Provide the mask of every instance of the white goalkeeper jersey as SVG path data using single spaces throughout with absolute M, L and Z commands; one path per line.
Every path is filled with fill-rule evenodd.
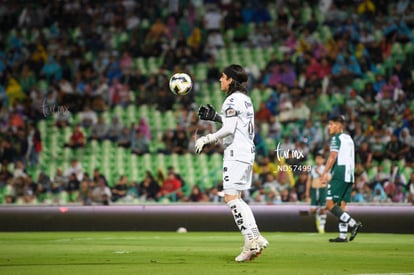
M 223 120 L 237 117 L 236 125 L 232 134 L 223 138 L 223 144 L 225 149 L 224 153 L 223 160 L 235 160 L 251 164 L 254 162 L 255 148 L 253 140 L 254 138 L 254 109 L 250 97 L 243 93 L 239 92 L 235 92 L 228 96 L 224 102 L 222 107 L 221 114 Z

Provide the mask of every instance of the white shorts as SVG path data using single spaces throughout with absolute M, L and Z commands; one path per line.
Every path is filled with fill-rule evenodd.
M 224 190 L 228 189 L 232 189 L 240 191 L 243 190 L 247 190 L 251 188 L 252 178 L 252 164 L 246 163 L 245 162 L 225 160 L 223 163 L 223 188 Z

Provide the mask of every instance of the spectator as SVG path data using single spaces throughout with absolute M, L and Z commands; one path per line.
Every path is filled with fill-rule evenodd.
M 0 190 L 4 190 L 3 189 L 7 184 L 8 181 L 13 178 L 13 173 L 10 172 L 7 165 L 4 162 L 1 166 L 0 175 Z
M 118 139 L 124 126 L 121 123 L 118 117 L 115 116 L 112 118 L 111 127 L 108 127 L 107 135 L 106 138 L 113 142 L 117 142 Z
M 138 130 L 137 130 L 134 137 L 131 141 L 131 147 L 130 145 L 131 151 L 131 153 L 135 154 L 139 156 L 143 155 L 144 154 L 149 153 L 149 142 L 145 136 Z
M 15 179 L 21 177 L 25 178 L 27 176 L 25 166 L 23 162 L 23 161 L 18 160 L 20 161 L 16 161 L 15 166 L 13 173 L 13 178 Z
M 107 136 L 108 131 L 108 127 L 104 120 L 105 119 L 101 116 L 99 116 L 96 123 L 92 125 L 91 129 L 90 134 L 89 140 L 95 140 L 99 142 L 103 141 Z
M 67 185 L 65 190 L 67 195 L 68 202 L 74 202 L 77 200 L 79 188 L 80 186 L 80 182 L 77 177 L 75 173 L 72 173 L 68 176 L 68 180 Z
M 372 166 L 372 153 L 370 149 L 369 144 L 368 142 L 362 142 L 360 146 L 359 145 L 359 150 L 357 150 L 356 157 L 357 162 L 361 163 L 365 169 L 370 169 Z
M 43 201 L 44 197 L 39 196 L 39 194 L 36 196 L 35 192 L 36 192 L 35 187 L 36 189 L 36 184 L 32 182 L 32 180 L 30 176 L 29 176 L 24 180 L 23 193 L 23 203 L 27 204 L 31 204 L 36 202 L 36 197 L 39 199 L 39 201 Z
M 181 192 L 181 182 L 177 179 L 173 173 L 169 173 L 167 177 L 164 181 L 162 185 L 160 190 L 157 195 L 157 200 L 159 200 L 163 201 L 164 199 L 168 201 L 178 201 L 181 197 L 182 193 Z
M 378 133 L 377 135 L 376 133 L 374 141 L 370 146 L 370 148 L 372 152 L 372 159 L 380 163 L 383 161 L 386 156 L 385 153 L 386 146 L 383 142 L 381 137 Z
M 118 139 L 117 143 L 119 147 L 128 148 L 132 147 L 131 146 L 131 141 L 134 137 L 133 138 L 133 133 L 130 132 L 130 128 L 126 127 L 124 127 Z
M 175 177 L 181 182 L 181 186 L 184 187 L 185 187 L 186 183 L 184 178 L 177 172 L 174 166 L 168 166 L 167 169 L 167 174 L 174 174 Z
M 105 176 L 100 172 L 99 168 L 95 168 L 93 172 L 93 180 L 95 183 L 98 182 L 98 179 L 102 179 L 107 187 L 109 185 L 107 180 Z
M 355 182 L 354 184 L 356 189 L 361 190 L 362 190 L 365 184 L 369 185 L 370 181 L 367 172 L 364 167 L 361 163 L 357 162 L 356 164 L 355 171 Z
M 217 82 L 217 79 L 219 79 L 220 73 L 219 69 L 217 65 L 216 60 L 214 57 L 210 57 L 208 60 L 207 66 L 207 72 L 206 79 L 207 83 L 211 84 Z
M 80 126 L 84 127 L 85 128 L 89 128 L 97 123 L 97 115 L 88 105 L 84 107 L 83 111 L 79 113 Z
M 205 202 L 209 201 L 209 199 L 207 195 L 201 191 L 199 186 L 198 185 L 194 185 L 191 189 L 191 191 L 188 197 L 183 198 L 183 201 L 188 202 Z
M 63 129 L 70 125 L 70 114 L 71 114 L 68 108 L 64 108 L 63 110 L 59 109 L 60 110 L 54 113 L 55 122 L 55 126 L 60 129 Z
M 59 201 L 59 197 L 62 191 L 65 191 L 65 189 L 68 183 L 68 177 L 66 177 L 63 173 L 62 169 L 58 168 L 57 167 L 55 175 L 51 181 L 50 191 L 52 195 L 53 201 L 53 202 L 58 203 Z
M 264 188 L 262 189 L 270 190 L 274 190 L 278 191 L 282 189 L 279 182 L 276 180 L 275 175 L 273 172 L 267 172 L 264 176 L 262 184 L 259 186 Z
M 407 193 L 407 201 L 413 205 L 414 205 L 414 172 L 412 172 L 409 179 L 407 183 L 406 189 Z
M 87 180 L 83 180 L 80 184 L 78 196 L 77 201 L 81 202 L 81 204 L 85 206 L 87 205 L 91 205 L 92 204 L 91 195 L 92 197 L 91 191 L 92 193 L 92 189 L 88 181 Z
M 404 145 L 399 141 L 397 135 L 393 134 L 390 141 L 386 144 L 385 149 L 385 157 L 390 160 L 393 161 L 398 161 L 404 158 L 404 156 L 407 152 L 405 147 L 404 149 Z
M 399 139 L 403 146 L 404 157 L 405 161 L 409 164 L 414 162 L 414 138 L 410 133 L 409 129 L 406 127 L 404 127 L 401 131 L 399 137 Z
M 221 190 L 220 192 L 219 189 L 222 189 L 222 185 L 220 183 L 219 185 L 211 187 L 208 193 L 209 201 L 213 203 L 216 203 L 223 202 L 224 198 L 224 195 Z
M 173 138 L 174 143 L 173 148 L 173 153 L 180 154 L 182 155 L 183 154 L 187 153 L 188 145 L 189 141 L 186 133 L 185 130 L 180 127 L 179 126 L 174 135 L 174 140 Z
M 143 133 L 143 134 L 147 139 L 149 142 L 152 139 L 150 126 L 149 126 L 146 118 L 140 118 L 138 126 L 137 125 L 137 130 L 138 130 Z
M 306 189 L 306 183 L 308 179 L 308 172 L 304 172 L 300 173 L 298 178 L 295 182 L 294 187 L 295 187 L 296 195 L 298 201 L 304 201 L 305 197 Z
M 221 31 L 222 26 L 224 18 L 224 17 L 217 8 L 216 6 L 212 5 L 207 7 L 207 10 L 203 16 L 203 24 L 205 29 L 208 33 L 219 32 Z
M 103 205 L 109 205 L 111 200 L 112 194 L 110 188 L 107 186 L 102 178 L 98 178 L 97 181 L 96 185 L 92 191 L 91 199 L 94 204 Z
M 159 153 L 170 154 L 173 152 L 174 142 L 174 134 L 173 130 L 169 129 L 167 129 L 163 134 L 161 140 L 162 146 L 158 150 Z
M 84 175 L 82 166 L 80 162 L 79 163 L 77 159 L 73 159 L 72 158 L 70 167 L 66 170 L 64 175 L 67 177 L 70 177 L 74 173 L 79 182 L 82 181 Z
M 28 162 L 28 166 L 31 167 L 37 167 L 40 163 L 40 154 L 42 150 L 42 141 L 40 131 L 32 124 L 29 125 L 29 130 L 27 138 L 28 142 L 28 147 L 26 155 L 26 158 Z
M 27 158 L 27 154 L 29 147 L 29 140 L 28 142 L 26 131 L 22 128 L 18 128 L 16 134 L 14 138 L 13 145 L 15 149 L 15 159 L 22 160 L 26 163 Z
M 108 81 L 107 78 L 101 75 L 98 80 L 98 82 L 92 91 L 92 103 L 93 109 L 97 111 L 102 112 L 106 109 L 106 106 L 110 106 L 112 102 L 110 97 Z
M 128 178 L 125 176 L 123 174 L 111 189 L 112 196 L 111 198 L 112 202 L 116 202 L 121 201 L 124 199 L 125 199 L 129 189 L 129 185 Z
M 45 200 L 47 195 L 51 192 L 51 186 L 52 184 L 50 178 L 45 172 L 41 171 L 40 171 L 37 182 L 36 194 L 40 202 Z M 28 176 L 28 177 L 32 178 L 29 176 Z
M 267 107 L 265 102 L 261 102 L 258 110 L 256 111 L 255 116 L 255 120 L 261 123 L 269 123 L 271 118 L 272 114 Z
M 158 183 L 153 176 L 151 172 L 147 170 L 145 173 L 145 177 L 140 183 L 138 187 L 138 193 L 140 197 L 143 201 L 152 201 L 157 200 L 157 195 L 160 190 L 160 187 Z
M 304 103 L 302 99 L 298 99 L 295 103 L 294 107 L 281 112 L 278 117 L 280 121 L 285 123 L 298 121 L 299 122 L 303 122 L 307 121 L 310 117 L 310 110 L 308 106 Z
M 129 92 L 127 87 L 121 83 L 120 82 L 118 78 L 112 78 L 112 83 L 109 88 L 110 100 L 110 107 L 114 107 L 118 105 L 126 106 L 125 103 L 128 103 L 128 94 Z
M 383 203 L 387 201 L 387 197 L 383 188 L 381 184 L 379 183 L 378 183 L 374 186 L 372 194 L 371 202 L 379 203 Z
M 83 148 L 85 145 L 85 138 L 83 133 L 79 125 L 75 125 L 73 129 L 72 135 L 71 135 L 69 140 L 66 144 L 65 142 L 65 147 L 69 147 L 73 149 Z

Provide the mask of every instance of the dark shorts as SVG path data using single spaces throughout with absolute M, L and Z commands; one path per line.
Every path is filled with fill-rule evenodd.
M 353 183 L 349 183 L 332 179 L 328 185 L 326 199 L 328 200 L 332 200 L 336 203 L 340 203 L 341 201 L 350 202 Z
M 312 207 L 316 207 L 325 206 L 326 200 L 327 189 L 325 188 L 311 188 L 310 192 L 311 200 L 311 205 Z

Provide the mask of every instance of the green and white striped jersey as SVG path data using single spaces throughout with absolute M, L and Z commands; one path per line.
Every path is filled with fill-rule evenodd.
M 338 133 L 331 138 L 330 147 L 330 151 L 338 152 L 337 158 L 331 170 L 332 175 L 332 179 L 334 179 L 350 183 L 354 182 L 355 157 L 354 143 L 352 139 L 348 134 L 342 133 Z

